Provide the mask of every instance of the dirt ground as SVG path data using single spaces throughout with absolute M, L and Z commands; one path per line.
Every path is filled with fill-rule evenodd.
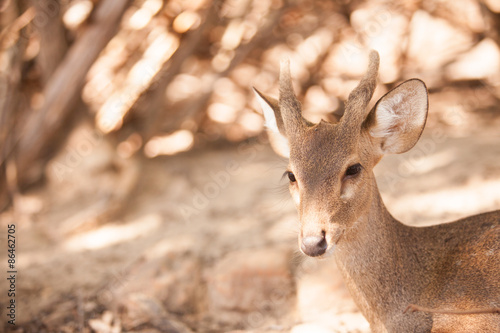
M 94 135 L 89 128 L 82 127 L 69 141 L 67 146 L 49 167 L 47 184 L 17 197 L 15 208 L 1 214 L 2 244 L 6 238 L 7 225 L 15 222 L 17 239 L 17 307 L 15 328 L 5 323 L 6 312 L 2 289 L 2 327 L 13 332 L 251 332 L 369 332 L 368 325 L 352 301 L 332 260 L 307 259 L 297 251 L 297 216 L 288 194 L 286 181 L 280 179 L 287 163 L 275 155 L 267 145 L 265 137 L 223 149 L 196 150 L 173 157 L 143 160 L 137 165 L 116 166 L 110 161 L 108 144 Z M 500 208 L 500 120 L 492 115 L 438 111 L 430 119 L 419 144 L 407 154 L 385 157 L 375 170 L 384 201 L 393 215 L 408 224 L 425 225 L 453 220 L 468 215 Z M 133 196 L 110 213 L 108 207 L 122 187 L 127 187 L 127 169 L 141 174 Z M 87 138 L 88 149 L 75 154 L 76 144 Z

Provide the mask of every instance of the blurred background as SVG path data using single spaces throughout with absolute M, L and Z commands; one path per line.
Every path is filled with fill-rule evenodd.
M 14 329 L 2 321 L 1 328 L 24 332 L 370 332 L 367 324 L 350 299 L 332 260 L 316 261 L 303 258 L 296 250 L 297 219 L 284 182 L 279 180 L 287 163 L 271 152 L 252 87 L 277 97 L 279 60 L 290 57 L 295 90 L 303 107 L 305 117 L 315 122 L 343 109 L 345 100 L 366 69 L 369 49 L 376 49 L 382 58 L 375 100 L 402 81 L 416 76 L 426 82 L 430 95 L 430 115 L 421 142 L 409 153 L 384 159 L 375 171 L 385 202 L 396 217 L 415 225 L 438 223 L 500 207 L 500 2 L 494 0 L 322 1 L 286 0 L 5 0 L 0 2 L 0 217 L 2 244 L 7 239 L 7 225 L 15 223 L 18 237 L 18 324 Z

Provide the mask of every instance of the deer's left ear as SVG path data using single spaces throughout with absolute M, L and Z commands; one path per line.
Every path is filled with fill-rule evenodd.
M 366 119 L 364 125 L 370 136 L 373 137 L 379 146 L 381 155 L 391 153 L 402 153 L 407 151 L 413 147 L 419 139 L 425 125 L 428 111 L 428 98 L 427 89 L 423 81 L 416 79 L 412 79 L 406 81 L 390 91 L 379 100 Z
M 263 112 L 265 120 L 265 125 L 269 131 L 270 142 L 273 149 L 278 155 L 289 158 L 289 147 L 283 121 L 280 110 L 278 101 L 271 97 L 266 96 L 253 87 L 254 92 Z
M 263 112 L 265 120 L 265 126 L 270 130 L 276 133 L 281 135 L 286 136 L 284 126 L 279 107 L 279 102 L 275 99 L 271 97 L 265 95 L 260 92 L 255 88 L 253 88 L 256 97 Z

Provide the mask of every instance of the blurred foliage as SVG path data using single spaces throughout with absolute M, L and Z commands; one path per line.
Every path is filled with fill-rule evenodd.
M 90 123 L 98 135 L 111 143 L 113 154 L 124 160 L 138 156 L 171 155 L 213 142 L 239 142 L 258 135 L 263 131 L 263 123 L 252 94 L 252 85 L 267 93 L 277 94 L 278 63 L 284 57 L 290 57 L 296 92 L 302 102 L 306 116 L 314 122 L 343 107 L 343 102 L 366 68 L 368 49 L 377 49 L 381 56 L 379 95 L 405 78 L 418 77 L 426 82 L 431 92 L 443 90 L 447 86 L 484 87 L 495 104 L 500 96 L 500 7 L 495 0 L 473 1 L 408 0 L 396 2 L 380 0 L 325 0 L 317 1 L 293 0 L 25 0 L 1 2 L 0 69 L 0 124 L 1 156 L 0 179 L 0 208 L 6 204 L 13 193 L 43 179 L 49 162 L 61 150 L 70 134 L 83 123 Z

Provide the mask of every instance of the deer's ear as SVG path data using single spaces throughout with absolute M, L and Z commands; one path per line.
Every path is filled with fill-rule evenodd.
M 281 115 L 278 102 L 276 99 L 267 96 L 258 91 L 257 89 L 253 88 L 254 92 L 263 112 L 265 120 L 265 126 L 271 131 L 281 135 L 286 136 L 284 129 L 283 121 Z
M 265 120 L 265 125 L 269 131 L 270 143 L 275 152 L 281 156 L 289 158 L 289 147 L 283 122 L 278 102 L 276 99 L 266 96 L 253 87 L 254 92 L 263 112 Z
M 411 79 L 406 81 L 390 91 L 378 101 L 366 119 L 364 126 L 379 145 L 382 154 L 395 153 L 402 153 L 407 151 L 413 147 L 419 139 L 425 125 L 428 109 L 428 97 L 426 85 L 421 80 L 415 79 Z

